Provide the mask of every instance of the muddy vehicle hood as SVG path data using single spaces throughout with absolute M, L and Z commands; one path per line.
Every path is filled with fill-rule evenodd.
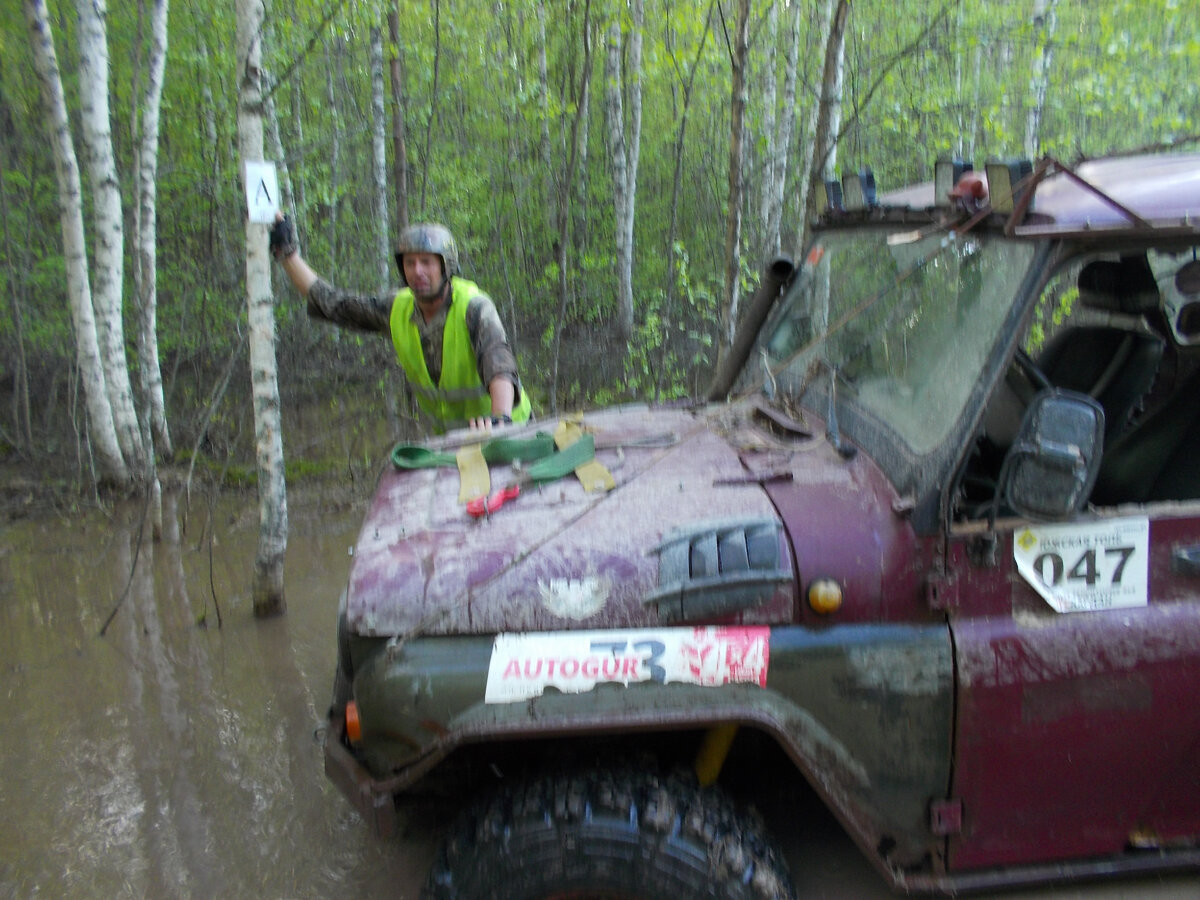
M 453 466 L 402 471 L 389 466 L 382 475 L 354 551 L 345 609 L 349 631 L 366 636 L 476 634 L 520 631 L 642 627 L 686 623 L 770 624 L 794 621 L 796 597 L 792 555 L 777 512 L 763 488 L 764 477 L 743 466 L 742 456 L 769 438 L 748 424 L 752 411 L 734 405 L 695 411 L 645 407 L 619 408 L 586 415 L 581 426 L 595 436 L 597 461 L 611 471 L 616 487 L 607 493 L 588 493 L 574 475 L 541 486 L 523 487 L 520 495 L 486 517 L 473 519 L 459 499 L 459 471 Z M 732 588 L 714 582 L 713 559 L 727 557 L 726 544 L 750 544 L 749 555 L 763 557 L 764 540 L 769 563 L 751 574 L 728 574 Z M 832 454 L 806 454 L 806 481 L 845 477 Z M 490 466 L 492 493 L 519 477 L 510 465 Z M 678 597 L 706 580 L 700 603 L 682 614 Z M 447 449 L 463 443 L 461 432 L 429 447 Z M 516 437 L 554 429 L 552 422 L 515 432 Z

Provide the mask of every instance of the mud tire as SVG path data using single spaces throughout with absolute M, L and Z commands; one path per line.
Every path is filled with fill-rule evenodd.
M 544 900 L 551 898 L 636 898 L 640 900 L 683 900 L 687 898 L 730 898 L 734 900 L 776 900 L 796 897 L 782 858 L 755 817 L 738 811 L 721 791 L 699 788 L 691 778 L 681 775 L 663 777 L 624 768 L 541 777 L 524 783 L 504 786 L 460 818 L 439 850 L 422 894 L 429 900 Z

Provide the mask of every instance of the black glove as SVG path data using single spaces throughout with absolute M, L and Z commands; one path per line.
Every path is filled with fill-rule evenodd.
M 285 216 L 274 223 L 269 232 L 269 250 L 277 261 L 281 261 L 293 255 L 296 251 L 294 230 L 290 219 Z

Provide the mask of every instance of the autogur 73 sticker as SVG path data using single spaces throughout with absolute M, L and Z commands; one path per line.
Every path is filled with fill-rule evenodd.
M 1138 517 L 1071 524 L 1029 527 L 1018 530 L 1013 537 L 1014 560 L 1020 574 L 1057 612 L 1063 613 L 1147 606 L 1148 599 L 1149 522 L 1146 517 Z
M 641 682 L 670 683 L 677 682 L 713 687 L 736 682 L 765 686 L 769 657 L 769 627 L 750 627 L 713 627 L 564 632 L 532 634 L 498 634 L 494 640 L 485 692 L 485 703 L 513 703 L 542 695 L 548 687 L 566 693 L 581 693 L 593 690 L 600 683 L 632 684 Z

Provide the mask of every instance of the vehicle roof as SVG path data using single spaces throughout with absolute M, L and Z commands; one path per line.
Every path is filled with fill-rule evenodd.
M 1200 152 L 1104 158 L 1082 163 L 1072 169 L 1078 177 L 1137 216 L 1158 226 L 1182 226 L 1200 231 Z M 1026 225 L 1041 229 L 1051 225 L 1054 230 L 1073 230 L 1138 227 L 1128 214 L 1082 185 L 1058 168 L 1039 184 L 1025 221 Z M 894 208 L 927 209 L 934 206 L 934 186 L 930 181 L 881 195 L 880 206 Z

